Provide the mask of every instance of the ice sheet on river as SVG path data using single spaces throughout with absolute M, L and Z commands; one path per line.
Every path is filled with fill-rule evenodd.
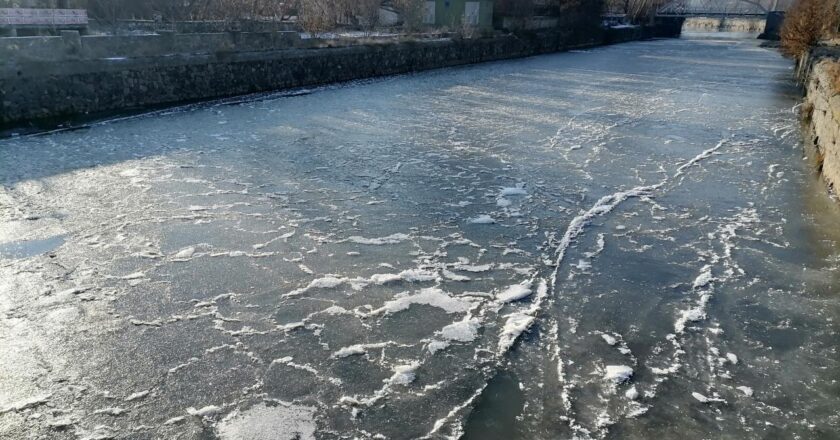
M 653 41 L 412 75 L 321 89 L 312 94 L 130 119 L 80 130 L 0 141 L 0 241 L 28 251 L 0 254 L 0 438 L 144 438 L 198 439 L 479 438 L 830 438 L 840 422 L 837 394 L 826 393 L 838 373 L 838 349 L 837 248 L 827 196 L 813 188 L 795 135 L 788 62 L 750 41 L 705 39 Z

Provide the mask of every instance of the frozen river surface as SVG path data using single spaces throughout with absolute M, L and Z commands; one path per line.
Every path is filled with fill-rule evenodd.
M 388 78 L 316 90 L 311 94 L 213 106 L 106 123 L 81 130 L 0 140 L 0 439 L 438 439 L 668 439 L 836 439 L 840 434 L 840 298 L 838 292 L 840 213 L 804 159 L 789 61 L 749 40 L 693 39 L 644 42 Z

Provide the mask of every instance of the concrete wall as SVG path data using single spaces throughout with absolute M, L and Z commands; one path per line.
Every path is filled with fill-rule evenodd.
M 685 20 L 683 29 L 687 31 L 713 31 L 736 32 L 754 32 L 759 33 L 764 32 L 766 21 L 765 17 L 757 18 L 737 18 L 709 17 L 690 17 Z
M 246 20 L 228 21 L 195 21 L 159 22 L 151 20 L 118 20 L 114 22 L 103 22 L 91 18 L 89 25 L 90 31 L 94 33 L 136 35 L 140 33 L 154 33 L 164 30 L 169 30 L 181 33 L 220 33 L 232 31 L 251 32 L 270 32 L 296 30 L 296 23 L 280 22 L 267 22 Z
M 808 120 L 808 127 L 813 138 L 813 143 L 822 159 L 821 170 L 823 176 L 830 186 L 836 189 L 840 189 L 840 96 L 837 85 L 834 84 L 836 75 L 840 72 L 840 61 L 836 58 L 822 57 L 813 60 L 807 71 L 805 86 L 806 95 L 803 106 L 806 112 L 810 113 Z
M 32 61 L 59 62 L 87 59 L 157 57 L 178 54 L 212 53 L 238 51 L 268 51 L 310 47 L 324 42 L 316 39 L 302 41 L 297 32 L 281 32 L 251 33 L 237 32 L 202 34 L 180 34 L 164 32 L 159 35 L 119 36 L 80 36 L 72 32 L 64 32 L 62 36 L 21 37 L 15 38 L 0 38 L 0 58 L 3 62 L 0 69 L 19 63 Z
M 307 86 L 487 61 L 527 56 L 578 47 L 633 40 L 662 33 L 651 29 L 629 28 L 598 32 L 583 38 L 556 31 L 517 37 L 513 35 L 471 40 L 433 40 L 315 49 L 294 49 L 267 51 L 222 51 L 173 56 L 114 58 L 84 58 L 66 59 L 60 62 L 33 59 L 12 63 L 0 71 L 0 125 L 10 127 L 40 119 L 66 118 L 92 114 L 99 115 L 119 111 L 260 92 Z M 210 43 L 199 37 L 189 43 L 198 47 Z M 94 44 L 81 43 L 88 51 L 95 51 Z

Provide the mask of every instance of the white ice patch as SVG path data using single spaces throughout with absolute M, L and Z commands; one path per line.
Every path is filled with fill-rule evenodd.
M 486 214 L 483 214 L 476 217 L 472 218 L 468 220 L 468 223 L 473 224 L 495 224 L 496 220 L 492 217 L 491 216 Z
M 376 274 L 370 277 L 370 282 L 374 284 L 382 285 L 399 281 L 412 282 L 421 282 L 438 281 L 440 277 L 435 273 L 427 270 L 419 269 L 409 269 L 396 274 Z
M 682 165 L 678 167 L 677 172 L 673 177 L 679 177 L 683 175 L 687 169 L 697 164 L 706 158 L 710 157 L 726 144 L 727 140 L 722 140 L 714 147 L 704 151 L 687 162 Z
M 687 310 L 681 311 L 679 316 L 675 323 L 675 331 L 678 335 L 684 333 L 687 324 L 691 322 L 697 322 L 705 319 L 706 315 L 705 309 L 711 296 L 707 294 L 702 295 L 698 306 Z
M 367 238 L 359 236 L 352 236 L 347 239 L 347 241 L 359 244 L 370 245 L 378 245 L 397 244 L 405 241 L 410 240 L 410 236 L 406 234 L 398 233 L 389 236 L 377 238 Z
M 528 330 L 535 320 L 534 316 L 524 313 L 515 313 L 508 316 L 505 325 L 500 333 L 499 338 L 497 353 L 501 355 L 508 351 L 512 347 L 515 342 L 524 332 Z
M 532 294 L 531 286 L 531 282 L 523 282 L 523 283 L 512 285 L 497 294 L 496 301 L 500 303 L 507 303 L 517 301 L 526 298 Z
M 413 304 L 420 304 L 435 307 L 442 309 L 448 313 L 456 313 L 465 312 L 471 309 L 474 304 L 470 301 L 453 297 L 437 287 L 421 289 L 418 293 L 411 295 L 406 293 L 398 294 L 395 299 L 387 302 L 379 309 L 375 310 L 370 314 L 378 314 L 380 313 L 391 314 L 406 310 Z
M 601 335 L 602 339 L 609 345 L 611 346 L 615 346 L 618 342 L 616 338 L 611 335 L 605 333 Z
M 384 381 L 389 385 L 407 385 L 413 382 L 416 378 L 416 372 L 420 365 L 420 363 L 415 361 L 410 364 L 397 366 L 393 368 L 394 375 Z
M 702 270 L 700 274 L 694 281 L 691 287 L 696 290 L 697 289 L 704 287 L 711 283 L 714 279 L 711 272 L 711 266 L 707 265 Z
M 428 344 L 427 348 L 430 354 L 434 354 L 439 351 L 443 350 L 449 347 L 450 343 L 446 341 L 433 340 Z
M 702 403 L 714 403 L 716 402 L 725 403 L 725 400 L 723 399 L 718 398 L 714 397 L 708 397 L 702 394 L 693 391 L 692 395 L 696 400 Z
M 124 409 L 119 407 L 108 407 L 110 408 L 105 408 L 97 410 L 92 413 L 97 414 L 102 414 L 114 416 L 116 417 L 121 415 L 127 412 L 128 411 Z
M 588 261 L 580 258 L 577 265 L 571 265 L 579 270 L 583 271 L 587 271 L 592 268 L 592 264 Z
M 364 344 L 358 344 L 342 348 L 332 354 L 332 357 L 337 358 L 344 358 L 350 356 L 359 355 L 363 355 L 367 353 L 369 349 L 375 349 L 382 348 L 386 347 L 389 343 L 385 342 L 384 343 Z
M 196 247 L 188 247 L 181 250 L 173 255 L 173 259 L 177 261 L 182 261 L 187 260 L 192 257 L 196 251 Z
M 464 320 L 445 326 L 440 332 L 440 337 L 448 341 L 469 342 L 474 341 L 478 334 L 478 330 L 481 326 L 480 320 L 473 318 L 465 318 Z
M 478 265 L 464 264 L 459 263 L 455 268 L 457 270 L 475 273 L 485 272 L 493 269 L 493 265 L 491 264 Z
M 322 313 L 330 315 L 338 315 L 351 313 L 346 309 L 342 307 L 334 305 L 335 306 L 331 306 L 326 309 L 323 310 L 319 313 Z
M 142 391 L 134 393 L 125 398 L 125 402 L 129 402 L 142 399 L 146 397 L 150 394 L 150 390 L 144 390 L 146 391 Z
M 315 440 L 316 425 L 315 420 L 315 408 L 296 405 L 278 404 L 274 407 L 264 403 L 244 411 L 236 411 L 223 419 L 216 428 L 220 440 Z
M 187 413 L 193 416 L 200 417 L 206 417 L 211 416 L 217 414 L 223 410 L 220 407 L 212 405 L 206 406 L 199 409 L 196 409 L 192 407 L 186 409 Z
M 332 289 L 340 286 L 346 283 L 350 284 L 353 289 L 358 290 L 366 285 L 368 281 L 361 279 L 352 279 L 341 277 L 337 277 L 332 275 L 328 275 L 311 281 L 306 287 L 296 289 L 284 295 L 286 297 L 292 297 L 300 295 L 314 289 Z
M 739 386 L 735 388 L 742 392 L 745 396 L 749 397 L 753 396 L 754 392 L 752 388 L 751 387 L 743 386 Z
M 731 353 L 727 353 L 726 356 L 727 360 L 732 364 L 734 365 L 738 364 L 739 360 L 737 356 L 735 354 Z
M 338 287 L 346 281 L 344 278 L 340 278 L 329 276 L 313 280 L 308 286 L 310 288 L 319 288 L 328 289 Z
M 639 397 L 639 393 L 635 386 L 630 387 L 625 393 L 625 397 L 630 400 L 635 400 Z
M 0 409 L 0 415 L 10 412 L 15 412 L 24 410 L 47 403 L 52 396 L 52 393 L 47 395 L 39 396 L 30 398 L 20 401 L 11 404 L 7 406 Z
M 444 277 L 445 278 L 452 281 L 465 282 L 471 281 L 471 278 L 467 276 L 457 274 L 448 270 L 443 270 L 442 273 Z
M 523 187 L 506 187 L 501 190 L 499 195 L 502 197 L 513 196 L 523 196 L 528 194 L 526 189 Z
M 634 372 L 633 368 L 628 366 L 620 365 L 608 365 L 605 369 L 604 379 L 613 383 L 619 384 L 628 381 L 632 376 Z

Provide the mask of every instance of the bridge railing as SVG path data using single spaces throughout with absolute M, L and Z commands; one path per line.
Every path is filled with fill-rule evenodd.
M 89 21 L 87 11 L 82 9 L 40 9 L 18 8 L 0 8 L 0 27 L 24 27 L 69 26 L 87 26 Z

